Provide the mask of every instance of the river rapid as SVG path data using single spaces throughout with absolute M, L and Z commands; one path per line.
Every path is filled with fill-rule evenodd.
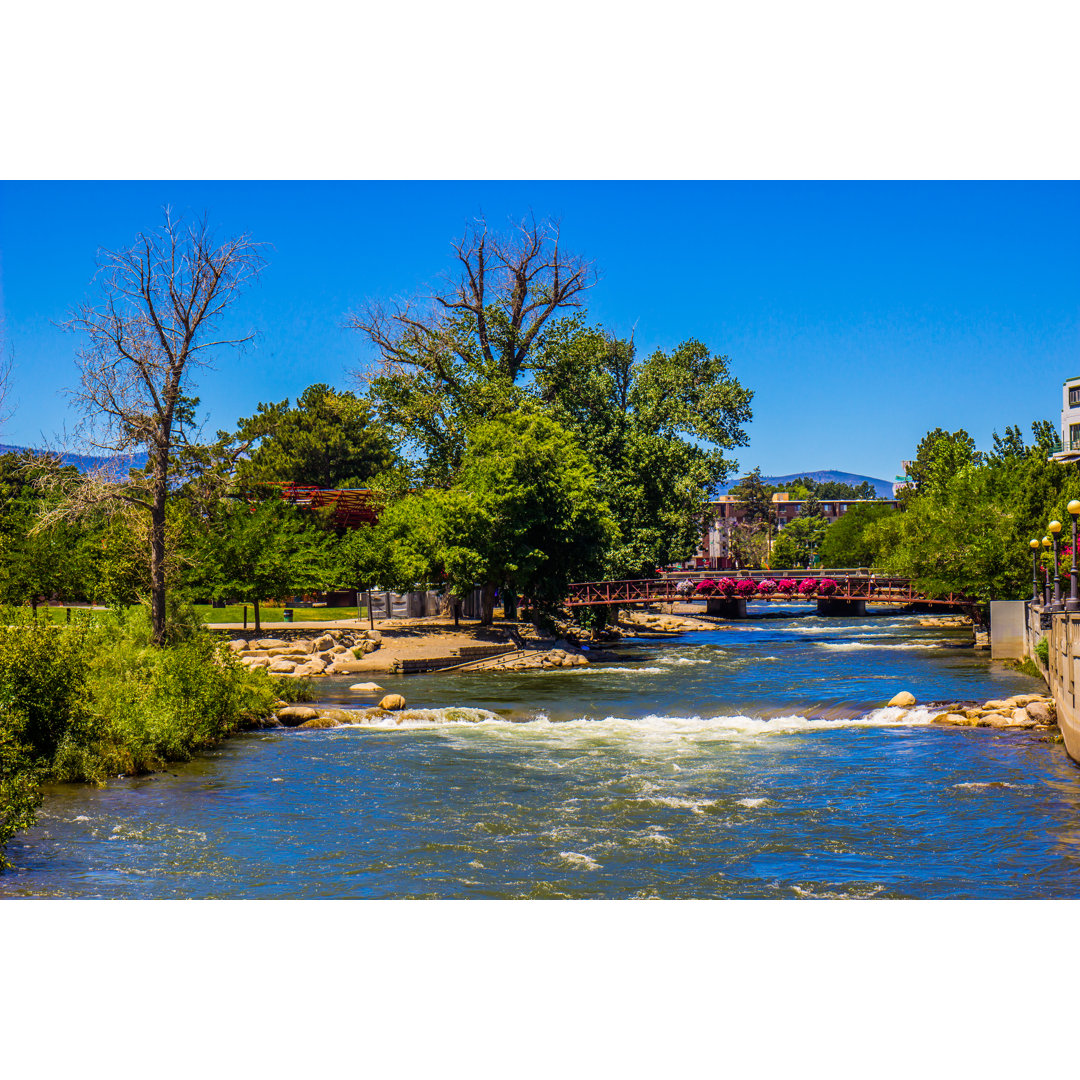
M 937 705 L 904 712 L 880 705 L 905 688 L 922 703 L 977 701 L 1044 689 L 1040 682 L 1004 668 L 970 647 L 970 632 L 919 627 L 917 617 L 886 612 L 849 619 L 821 618 L 796 605 L 756 612 L 756 617 L 671 639 L 624 644 L 613 664 L 537 672 L 384 677 L 381 684 L 406 696 L 412 711 L 401 725 L 245 733 L 191 762 L 154 776 L 115 780 L 102 789 L 69 785 L 50 787 L 37 825 L 8 845 L 14 869 L 0 876 L 0 897 L 205 898 L 802 898 L 1060 898 L 1080 895 L 1080 770 L 1045 733 L 930 726 Z M 342 678 L 319 684 L 324 702 L 358 702 Z

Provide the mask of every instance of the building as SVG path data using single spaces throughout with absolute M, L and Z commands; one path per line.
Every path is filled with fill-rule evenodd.
M 1080 461 L 1080 375 L 1066 380 L 1063 384 L 1060 434 L 1061 448 L 1051 456 L 1051 459 L 1065 463 Z
M 735 496 L 725 495 L 713 500 L 711 518 L 704 533 L 701 545 L 690 564 L 695 569 L 735 569 L 731 548 L 731 535 L 735 525 L 741 522 L 745 516 Z M 777 532 L 801 514 L 805 500 L 792 499 L 787 492 L 773 493 L 770 523 Z M 876 499 L 820 500 L 821 513 L 830 525 L 855 506 L 866 504 L 899 507 L 899 501 Z

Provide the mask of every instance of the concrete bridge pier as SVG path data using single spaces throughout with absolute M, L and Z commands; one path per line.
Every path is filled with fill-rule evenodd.
M 866 599 L 849 599 L 817 598 L 817 614 L 821 616 L 846 617 L 866 616 Z
M 706 611 L 708 615 L 734 619 L 746 618 L 746 598 L 736 598 L 708 597 L 706 601 Z

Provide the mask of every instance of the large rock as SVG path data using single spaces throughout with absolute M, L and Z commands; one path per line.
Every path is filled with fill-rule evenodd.
M 406 708 L 406 702 L 403 696 L 396 694 L 388 694 L 379 703 L 379 708 L 390 711 L 398 710 Z
M 367 670 L 367 666 L 360 661 L 356 660 L 350 660 L 338 658 L 334 661 L 331 671 L 332 674 L 347 674 L 355 672 L 361 672 Z
M 333 720 L 340 725 L 343 725 L 355 723 L 357 718 L 357 711 L 345 709 L 333 709 L 319 708 L 318 713 L 319 717 Z
M 349 687 L 349 691 L 368 693 L 380 693 L 384 691 L 384 688 L 373 682 L 359 683 L 354 684 Z
M 295 727 L 307 721 L 316 719 L 319 715 L 314 708 L 303 706 L 290 706 L 277 712 L 278 719 L 284 726 Z
M 1042 695 L 1036 694 L 1023 694 L 1019 695 L 1015 695 L 1006 700 L 1006 704 L 1016 707 L 1024 707 L 1035 702 L 1042 700 Z
M 959 713 L 945 713 L 936 715 L 932 720 L 932 723 L 954 726 L 972 726 L 978 721 L 975 719 L 970 719 L 964 715 Z
M 297 666 L 293 660 L 282 658 L 277 658 L 271 662 L 268 670 L 272 674 L 292 674 L 295 670 Z
M 380 644 L 382 640 L 382 632 L 375 630 L 368 630 L 364 632 L 364 636 L 367 640 L 372 641 Z
M 327 666 L 327 662 L 317 657 L 314 657 L 304 665 L 307 674 L 322 674 L 325 670 Z
M 300 729 L 320 729 L 335 728 L 342 725 L 335 719 L 328 716 L 317 716 L 314 718 L 306 721 L 296 726 Z
M 1035 701 L 1028 704 L 1025 708 L 1026 715 L 1038 724 L 1051 725 L 1055 723 L 1056 719 L 1056 712 L 1053 705 L 1049 704 L 1044 701 Z
M 1009 707 L 1006 701 L 997 699 L 993 699 L 984 703 L 984 709 L 992 711 L 998 711 L 1003 709 Z
M 268 650 L 269 657 L 306 657 L 308 654 L 308 650 L 292 644 L 286 646 Z
M 235 639 L 228 642 L 228 647 L 235 652 L 243 651 L 248 649 L 248 644 L 246 639 Z
M 330 634 L 324 634 L 316 639 L 311 646 L 310 652 L 321 652 L 333 648 L 335 644 L 335 640 Z
M 291 643 L 278 639 L 260 639 L 251 643 L 253 647 L 264 650 L 266 650 L 288 646 Z
M 916 705 L 916 698 L 910 692 L 902 691 L 895 695 L 888 703 L 888 707 L 901 707 L 906 708 Z
M 360 643 L 356 646 L 354 651 L 361 652 L 365 655 L 381 648 L 380 643 L 366 640 Z

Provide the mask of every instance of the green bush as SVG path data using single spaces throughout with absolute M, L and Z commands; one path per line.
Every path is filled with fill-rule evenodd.
M 174 643 L 162 648 L 152 646 L 149 620 L 141 609 L 58 625 L 20 610 L 0 610 L 0 851 L 13 833 L 33 823 L 41 780 L 102 782 L 115 775 L 151 772 L 171 761 L 183 761 L 237 729 L 266 717 L 286 688 L 266 672 L 247 670 L 227 647 L 178 612 Z M 297 694 L 310 693 L 310 686 L 289 687 Z
M 1045 667 L 1049 667 L 1049 648 L 1048 639 L 1044 637 L 1037 642 L 1034 650 L 1037 657 L 1041 664 Z

